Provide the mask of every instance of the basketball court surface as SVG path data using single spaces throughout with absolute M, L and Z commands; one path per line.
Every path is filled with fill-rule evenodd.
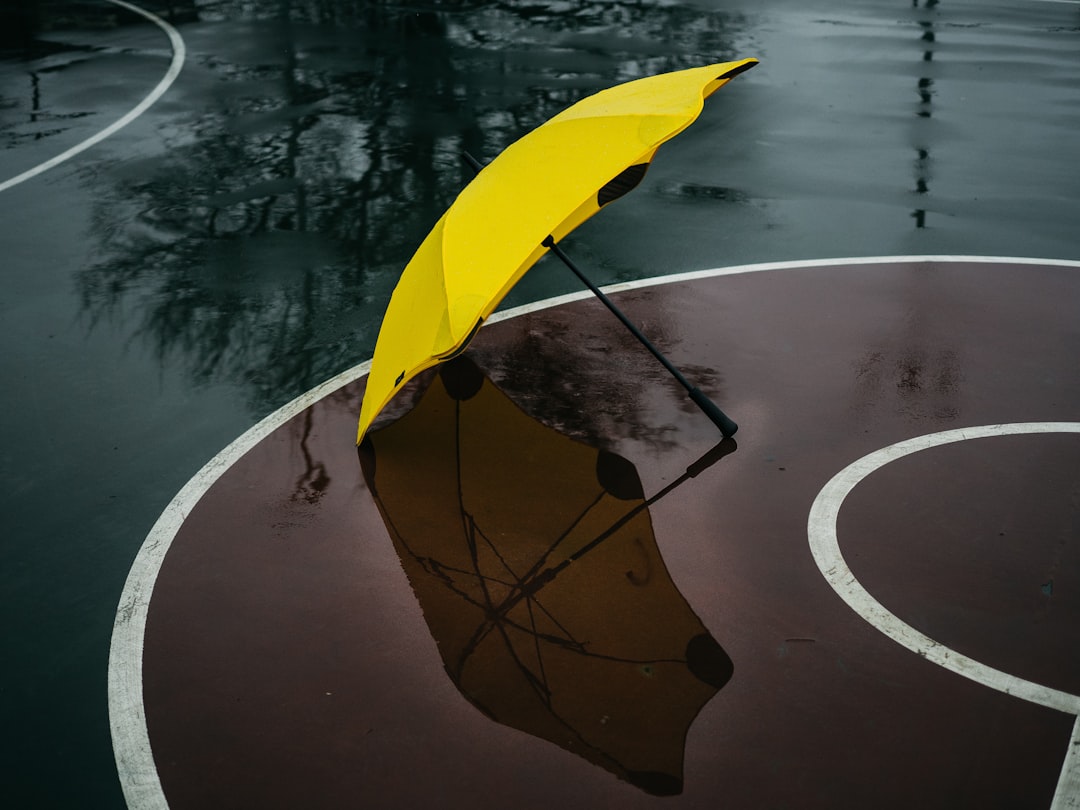
M 129 797 L 162 793 L 172 807 L 346 804 L 359 795 L 376 806 L 692 806 L 836 807 L 1072 806 L 1077 797 L 1080 621 L 1075 582 L 1080 485 L 1080 329 L 1074 312 L 1080 284 L 1077 264 L 942 258 L 745 267 L 631 284 L 616 296 L 631 318 L 654 327 L 667 353 L 737 414 L 743 425 L 732 443 L 683 399 L 665 373 L 592 299 L 532 306 L 482 330 L 465 361 L 498 402 L 467 410 L 480 393 L 453 394 L 452 378 L 429 373 L 371 436 L 365 475 L 352 444 L 365 369 L 357 369 L 271 417 L 215 460 L 187 487 L 152 534 L 129 583 L 114 661 L 118 757 L 131 779 Z M 571 587 L 553 577 L 530 590 L 531 623 L 502 610 L 493 627 L 536 641 L 511 667 L 538 674 L 530 689 L 494 654 L 470 651 L 477 687 L 459 689 L 438 651 L 501 603 L 477 604 L 461 582 L 432 597 L 423 576 L 447 579 L 468 544 L 467 519 L 479 526 L 465 579 L 526 588 L 526 565 L 512 556 L 538 532 L 554 547 L 577 516 L 577 453 L 616 454 L 637 470 L 644 510 L 658 554 L 612 533 L 602 554 L 574 559 Z M 663 571 L 731 663 L 708 696 L 687 709 L 668 651 L 649 657 L 643 638 L 654 634 L 659 648 L 686 623 L 645 587 Z M 539 691 L 557 722 L 553 732 L 525 709 Z M 588 666 L 624 646 L 626 674 Z M 575 664 L 542 627 L 547 620 L 573 640 Z M 492 575 L 476 559 L 487 543 L 504 564 Z M 661 762 L 670 778 L 660 788 L 644 779 Z M 625 494 L 610 523 L 637 509 Z M 517 729 L 499 721 L 524 714 Z M 559 666 L 580 666 L 556 681 Z

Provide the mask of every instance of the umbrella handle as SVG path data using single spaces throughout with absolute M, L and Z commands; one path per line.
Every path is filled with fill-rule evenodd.
M 732 420 L 706 395 L 699 389 L 691 384 L 684 376 L 659 350 L 574 263 L 555 241 L 551 234 L 541 242 L 568 267 L 593 293 L 654 356 L 688 392 L 689 397 L 720 430 L 724 437 L 731 437 L 738 429 L 738 425 Z
M 729 417 L 706 395 L 696 387 L 691 387 L 688 391 L 689 397 L 720 430 L 724 437 L 732 437 L 738 429 L 738 425 Z

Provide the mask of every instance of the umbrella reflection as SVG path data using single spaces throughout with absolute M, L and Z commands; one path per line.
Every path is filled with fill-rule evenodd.
M 359 449 L 365 475 L 452 681 L 465 697 L 491 719 L 555 743 L 652 794 L 671 795 L 682 791 L 683 752 L 687 731 L 699 711 L 731 677 L 734 665 L 675 587 L 659 553 L 647 507 L 736 448 L 728 438 L 664 490 L 646 500 L 636 469 L 627 459 L 571 439 L 527 416 L 466 357 L 462 357 L 443 365 L 411 411 L 392 424 L 370 432 Z

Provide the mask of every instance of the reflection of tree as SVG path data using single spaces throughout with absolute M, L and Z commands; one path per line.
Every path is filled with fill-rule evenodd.
M 259 408 L 284 400 L 370 354 L 379 325 L 368 314 L 386 297 L 409 256 L 467 178 L 458 158 L 463 149 L 487 158 L 579 97 L 623 79 L 732 57 L 730 16 L 681 7 L 627 2 L 579 2 L 570 13 L 563 4 L 439 2 L 422 8 L 345 0 L 223 0 L 202 12 L 207 21 L 224 25 L 245 20 L 244 40 L 225 52 L 193 57 L 222 81 L 208 92 L 184 101 L 195 117 L 164 156 L 114 181 L 115 198 L 104 200 L 94 219 L 104 258 L 78 279 L 89 320 L 134 317 L 137 331 L 162 357 L 182 357 L 195 381 L 228 378 L 244 383 Z
M 40 25 L 40 0 L 23 0 L 17 3 L 5 3 L 0 6 L 0 48 L 25 48 L 32 40 Z
M 929 192 L 930 153 L 928 147 L 921 146 L 916 148 L 917 158 L 913 164 L 916 177 L 915 194 L 923 195 Z M 934 78 L 930 76 L 923 76 L 918 79 L 917 88 L 919 103 L 916 114 L 919 118 L 928 119 L 932 117 L 932 107 L 934 95 Z M 932 62 L 936 40 L 934 17 L 917 22 L 922 32 L 920 39 L 922 46 L 922 62 L 927 63 Z M 926 209 L 917 207 L 911 214 L 918 229 L 926 228 Z M 923 7 L 933 12 L 938 4 L 938 0 L 925 0 Z M 919 0 L 913 0 L 913 7 L 919 8 Z
M 931 292 L 925 281 L 939 270 L 932 266 L 914 271 L 909 278 L 906 290 L 906 317 L 895 338 L 882 340 L 869 347 L 853 363 L 855 385 L 853 409 L 863 418 L 883 408 L 900 414 L 907 420 L 944 422 L 958 419 L 962 412 L 964 393 L 963 356 L 958 349 L 948 345 L 951 338 L 931 334 L 933 319 L 927 315 L 942 306 L 939 292 Z M 927 124 L 934 114 L 935 83 L 931 68 L 936 40 L 937 0 L 913 0 L 912 7 L 926 9 L 918 18 L 921 73 L 916 84 L 918 99 L 915 112 L 916 157 L 913 162 L 915 184 L 914 193 L 922 197 L 930 193 L 932 162 L 929 138 L 932 131 Z M 927 211 L 920 207 L 911 212 L 916 228 L 926 228 Z
M 15 48 L 31 53 L 48 44 L 35 40 L 43 32 L 65 29 L 89 29 L 110 28 L 130 24 L 146 24 L 142 18 L 118 6 L 84 0 L 5 0 L 0 6 L 0 49 Z M 197 19 L 196 0 L 141 0 L 138 4 L 176 23 L 188 22 Z
M 74 31 L 101 33 L 107 42 L 111 31 L 126 26 L 146 26 L 146 19 L 128 9 L 99 0 L 7 0 L 0 3 L 0 59 L 5 60 L 5 71 L 0 76 L 0 108 L 4 113 L 0 126 L 0 148 L 11 149 L 69 132 L 74 122 L 90 117 L 96 112 L 93 103 L 85 103 L 66 86 L 67 71 L 85 64 L 107 49 L 87 39 L 64 36 Z M 158 13 L 177 23 L 195 18 L 194 0 L 168 0 L 167 7 L 157 8 Z M 111 49 L 112 56 L 122 54 L 121 49 Z M 144 6 L 161 4 L 142 0 Z

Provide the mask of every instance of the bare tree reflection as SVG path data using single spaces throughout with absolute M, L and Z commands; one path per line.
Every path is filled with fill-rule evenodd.
M 919 195 L 928 194 L 931 161 L 929 147 L 921 146 L 916 149 L 917 157 L 913 164 L 916 181 L 915 193 Z M 933 76 L 923 76 L 918 79 L 917 86 L 919 102 L 916 114 L 919 118 L 928 119 L 932 117 L 932 107 L 935 93 Z M 934 15 L 917 22 L 922 32 L 920 39 L 922 50 L 922 62 L 932 63 L 936 40 Z M 912 211 L 911 215 L 918 230 L 926 227 L 926 210 L 920 207 Z M 934 13 L 938 4 L 938 0 L 925 0 L 923 7 Z M 919 0 L 913 0 L 913 7 L 919 8 Z
M 245 41 L 233 51 L 193 56 L 220 81 L 209 90 L 186 98 L 191 123 L 172 131 L 169 154 L 129 168 L 118 164 L 94 179 L 101 201 L 94 220 L 103 259 L 78 278 L 87 321 L 122 320 L 166 362 L 184 364 L 194 382 L 226 379 L 242 383 L 259 411 L 283 401 L 371 354 L 383 304 L 413 250 L 467 180 L 458 157 L 463 150 L 489 157 L 576 99 L 620 80 L 731 57 L 743 19 L 684 7 L 617 1 L 576 3 L 572 10 L 550 2 L 469 3 L 452 0 L 408 7 L 357 0 L 225 0 L 200 7 L 203 21 L 224 25 L 244 21 Z
M 5 3 L 0 6 L 0 49 L 24 49 L 32 43 L 41 23 L 40 0 L 24 0 L 18 3 Z

